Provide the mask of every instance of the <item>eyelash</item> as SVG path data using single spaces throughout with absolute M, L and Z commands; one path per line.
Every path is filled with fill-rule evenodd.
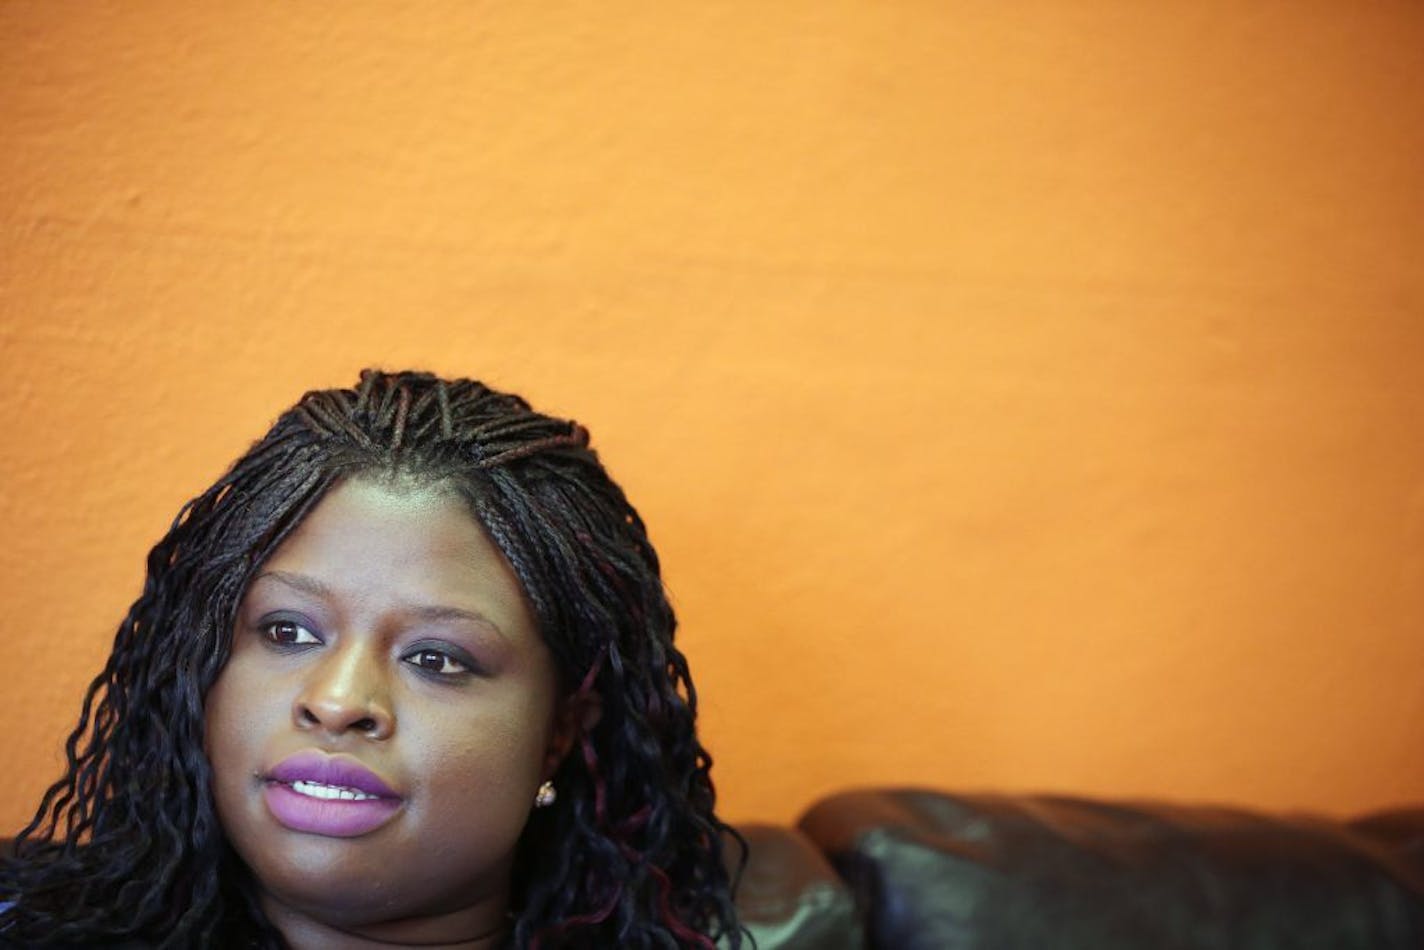
M 449 650 L 428 645 L 418 645 L 401 657 L 401 661 L 412 666 L 420 673 L 435 679 L 448 680 L 467 676 L 475 672 L 475 664 L 459 657 Z M 259 628 L 263 639 L 267 644 L 277 649 L 287 649 L 320 645 L 323 641 L 305 625 L 298 621 L 287 619 L 278 619 L 264 623 Z M 278 627 L 293 628 L 295 632 L 295 640 L 279 639 L 277 632 Z M 440 662 L 437 668 L 420 662 L 427 658 L 436 658 Z M 303 639 L 302 633 L 309 639 Z

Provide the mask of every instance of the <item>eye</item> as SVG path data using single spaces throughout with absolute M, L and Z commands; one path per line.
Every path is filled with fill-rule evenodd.
M 285 619 L 279 619 L 264 624 L 261 628 L 262 634 L 266 640 L 275 645 L 284 646 L 322 643 L 314 633 L 301 623 L 293 620 Z
M 407 655 L 403 659 L 423 672 L 443 676 L 454 676 L 471 672 L 471 665 L 442 650 L 433 648 L 421 648 Z

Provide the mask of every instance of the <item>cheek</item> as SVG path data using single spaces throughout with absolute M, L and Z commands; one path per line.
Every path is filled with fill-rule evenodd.
M 525 818 L 543 773 L 552 712 L 531 704 L 506 711 L 459 716 L 446 713 L 417 723 L 405 723 L 406 755 L 421 760 L 412 773 L 427 776 L 430 807 L 440 821 L 457 821 L 463 825 L 475 810 L 491 818 L 496 812 L 504 819 Z
M 270 684 L 254 681 L 240 661 L 230 661 L 209 691 L 205 701 L 204 751 L 212 769 L 217 790 L 253 773 L 258 764 L 254 758 L 256 744 L 266 722 L 271 717 L 272 693 Z
M 543 710 L 533 706 L 523 709 L 493 712 L 477 711 L 463 715 L 439 714 L 401 723 L 408 743 L 417 749 L 406 748 L 406 753 L 416 755 L 426 763 L 423 771 L 447 786 L 494 788 L 523 781 L 539 773 L 548 739 L 548 717 Z
M 240 721 L 240 705 L 235 699 L 243 694 L 226 668 L 208 692 L 205 703 L 204 752 L 211 770 L 211 793 L 219 822 L 230 841 L 233 836 L 235 819 L 240 810 L 243 768 L 238 764 L 248 758 L 243 741 L 244 733 Z
M 230 743 L 231 729 L 230 691 L 228 687 L 228 675 L 226 669 L 209 690 L 204 703 L 204 752 L 211 766 L 216 770 Z

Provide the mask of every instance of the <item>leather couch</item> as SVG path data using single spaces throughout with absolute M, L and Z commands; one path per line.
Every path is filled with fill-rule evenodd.
M 736 900 L 760 950 L 1352 950 L 1424 950 L 1424 807 L 1390 810 L 1347 820 L 1149 802 L 1123 803 L 1055 796 L 970 795 L 907 789 L 874 789 L 836 794 L 813 805 L 793 828 L 749 824 L 739 829 L 750 844 L 750 860 Z

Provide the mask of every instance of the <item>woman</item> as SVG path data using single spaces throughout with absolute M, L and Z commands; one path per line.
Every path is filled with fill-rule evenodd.
M 741 945 L 721 843 L 730 830 L 715 817 L 709 757 L 695 736 L 695 695 L 644 523 L 598 462 L 582 426 L 534 413 L 523 400 L 471 381 L 366 371 L 356 389 L 309 392 L 216 484 L 185 507 L 150 555 L 144 591 L 120 627 L 107 668 L 92 683 L 67 751 L 68 771 L 48 792 L 0 877 L 0 892 L 15 903 L 0 916 L 0 936 L 20 946 L 119 943 L 168 947 L 652 947 Z

